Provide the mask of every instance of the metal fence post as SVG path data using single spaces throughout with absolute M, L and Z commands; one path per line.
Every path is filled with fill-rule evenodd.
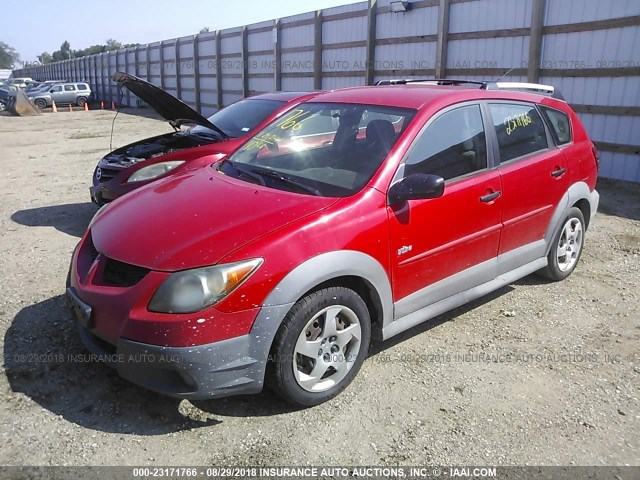
M 198 35 L 194 35 L 193 40 L 193 72 L 194 76 L 195 96 L 195 101 L 196 109 L 199 113 L 201 110 L 200 78 L 199 77 L 200 73 L 199 68 L 199 39 Z
M 532 12 L 530 32 L 529 51 L 528 59 L 527 78 L 529 82 L 538 82 L 539 78 L 541 58 L 542 36 L 542 29 L 544 21 L 545 5 L 545 0 L 534 0 Z
M 282 47 L 281 44 L 281 30 L 280 19 L 275 19 L 274 24 L 273 30 L 274 64 L 274 89 L 277 91 L 281 91 L 282 87 L 281 52 Z
M 377 0 L 369 0 L 368 13 L 368 32 L 366 44 L 366 56 L 365 79 L 366 85 L 371 85 L 374 83 L 375 73 L 375 59 L 376 37 L 377 6 Z
M 323 74 L 322 61 L 322 38 L 323 40 L 322 29 L 323 15 L 322 10 L 318 10 L 315 12 L 314 33 L 314 90 L 322 90 L 322 78 Z
M 221 60 L 222 50 L 221 45 L 222 39 L 221 34 L 219 29 L 215 32 L 216 64 L 216 82 L 217 104 L 217 108 L 220 109 L 222 108 L 223 97 L 222 84 L 222 65 Z
M 243 98 L 246 98 L 249 94 L 249 84 L 248 53 L 248 31 L 246 26 L 243 26 L 241 32 L 241 44 L 242 80 L 242 86 Z
M 438 27 L 436 53 L 435 78 L 446 78 L 446 68 L 448 45 L 449 24 L 450 8 L 450 0 L 440 0 L 438 12 Z
M 174 43 L 175 53 L 174 57 L 175 59 L 175 69 L 176 91 L 176 97 L 181 100 L 181 94 L 180 69 L 180 58 L 179 43 L 179 39 L 176 39 Z

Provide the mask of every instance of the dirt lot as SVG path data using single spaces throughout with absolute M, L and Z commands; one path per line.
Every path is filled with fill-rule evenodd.
M 602 210 L 588 233 L 586 249 L 575 273 L 563 283 L 553 284 L 532 276 L 415 329 L 397 339 L 373 346 L 371 354 L 351 387 L 332 402 L 307 410 L 293 410 L 270 394 L 193 403 L 161 397 L 125 382 L 104 365 L 77 361 L 83 350 L 63 297 L 65 279 L 72 250 L 96 209 L 89 201 L 88 189 L 95 164 L 108 150 L 112 111 L 50 113 L 30 119 L 0 115 L 0 267 L 3 290 L 0 300 L 0 328 L 4 361 L 0 382 L 0 465 L 226 464 L 302 464 L 613 465 L 640 465 L 640 311 L 640 186 L 601 181 Z M 119 146 L 139 138 L 171 130 L 166 122 L 121 113 L 116 121 L 113 144 Z

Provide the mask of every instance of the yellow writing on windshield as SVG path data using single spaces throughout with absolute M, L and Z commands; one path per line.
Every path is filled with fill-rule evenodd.
M 297 109 L 290 112 L 292 113 L 280 123 L 278 125 L 282 130 L 291 129 L 292 131 L 296 131 L 302 128 L 302 123 L 309 117 L 305 117 L 311 112 L 301 109 Z
M 281 137 L 275 135 L 267 132 L 262 132 L 248 142 L 242 149 L 246 151 L 259 150 L 266 146 L 272 148 L 277 145 L 277 142 L 282 141 Z

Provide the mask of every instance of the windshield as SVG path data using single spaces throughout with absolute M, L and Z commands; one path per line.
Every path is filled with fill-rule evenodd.
M 208 119 L 211 123 L 219 128 L 230 137 L 235 138 L 246 135 L 250 132 L 266 118 L 285 103 L 284 101 L 274 100 L 252 99 L 246 99 L 235 103 L 217 112 Z M 195 134 L 210 134 L 214 132 L 211 129 L 201 126 L 196 126 L 190 131 Z
M 304 193 L 335 197 L 349 196 L 358 191 L 371 179 L 415 114 L 415 110 L 392 107 L 333 103 L 303 103 L 266 127 L 218 167 L 223 173 L 271 187 Z

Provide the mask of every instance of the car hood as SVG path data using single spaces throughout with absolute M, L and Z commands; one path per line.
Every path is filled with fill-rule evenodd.
M 135 76 L 121 72 L 117 72 L 113 75 L 113 79 L 119 86 L 127 89 L 146 103 L 173 126 L 177 128 L 184 124 L 196 124 L 214 130 L 226 138 L 226 134 L 207 119 L 180 100 L 152 84 Z
M 294 221 L 319 211 L 334 203 L 339 199 L 298 194 L 264 187 L 225 176 L 209 166 L 147 185 L 113 202 L 99 214 L 90 228 L 93 242 L 97 250 L 108 257 L 123 262 L 159 271 L 175 271 L 213 265 L 242 246 Z

